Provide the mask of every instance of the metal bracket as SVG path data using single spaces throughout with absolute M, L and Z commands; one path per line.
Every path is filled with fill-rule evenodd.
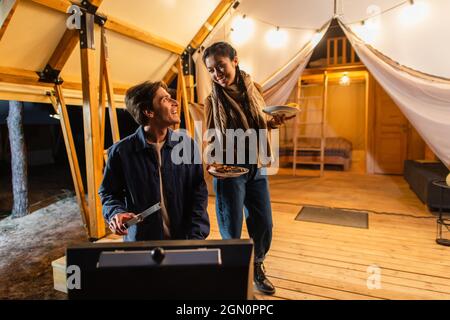
M 98 7 L 94 5 L 89 1 L 87 0 L 83 0 L 81 3 L 82 12 L 87 13 L 94 15 L 94 22 L 99 25 L 102 26 L 106 23 L 107 19 L 107 17 L 103 15 L 97 13 Z
M 36 72 L 39 76 L 39 82 L 50 83 L 61 84 L 63 83 L 63 79 L 59 77 L 60 71 L 51 67 L 48 63 L 42 72 Z
M 104 26 L 107 20 L 107 17 L 103 15 L 96 13 L 94 18 L 94 22 L 100 26 Z
M 98 7 L 92 4 L 91 3 L 91 2 L 87 0 L 83 0 L 81 3 L 81 7 L 88 13 L 92 14 L 96 14 L 96 12 L 98 9 Z
M 192 55 L 197 50 L 189 45 L 182 54 L 181 56 L 182 62 L 183 75 L 194 75 L 195 65 Z
M 81 28 L 79 32 L 80 34 L 80 48 L 84 49 L 88 48 L 89 49 L 95 49 L 94 38 L 94 14 L 89 13 L 85 12 L 81 18 Z

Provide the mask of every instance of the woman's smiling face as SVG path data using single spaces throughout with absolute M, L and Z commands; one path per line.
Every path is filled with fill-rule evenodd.
M 229 86 L 235 81 L 236 73 L 236 67 L 238 63 L 237 55 L 232 60 L 228 57 L 217 55 L 209 55 L 205 60 L 205 64 L 208 71 L 213 81 L 223 87 Z

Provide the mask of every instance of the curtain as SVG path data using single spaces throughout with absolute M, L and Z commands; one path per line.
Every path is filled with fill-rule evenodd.
M 436 155 L 446 166 L 450 168 L 450 80 L 422 73 L 403 66 L 382 54 L 370 46 L 366 44 L 341 22 L 341 26 L 350 42 L 360 58 L 374 77 L 395 102 L 413 126 Z

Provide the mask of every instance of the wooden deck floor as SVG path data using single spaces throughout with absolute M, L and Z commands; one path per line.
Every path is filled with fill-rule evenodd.
M 277 287 L 277 291 L 274 297 L 256 295 L 261 299 L 450 299 L 450 248 L 435 244 L 436 223 L 435 219 L 413 193 L 401 177 L 368 175 L 355 173 L 327 172 L 323 178 L 298 177 L 293 178 L 288 170 L 282 170 L 281 174 L 270 178 L 274 229 L 272 246 L 265 263 L 268 275 Z M 294 220 L 303 204 L 307 204 L 369 210 L 369 229 L 362 229 L 299 221 Z M 212 225 L 210 239 L 220 239 L 215 214 L 214 197 L 209 198 L 209 211 Z M 377 289 L 372 288 L 374 274 L 370 271 L 377 267 L 380 272 L 380 285 Z M 244 229 L 243 237 L 249 237 Z

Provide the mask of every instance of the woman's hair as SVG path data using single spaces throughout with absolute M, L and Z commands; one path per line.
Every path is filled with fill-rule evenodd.
M 236 57 L 237 53 L 235 49 L 227 42 L 216 42 L 204 50 L 203 54 L 202 59 L 206 66 L 206 60 L 209 56 L 213 56 L 228 57 L 231 61 Z M 246 87 L 244 81 L 238 65 L 237 64 L 236 69 L 235 80 L 238 87 L 243 96 L 242 101 L 243 108 L 246 113 L 250 110 L 250 103 L 249 98 Z M 230 108 L 228 102 L 224 95 L 223 88 L 219 85 L 213 81 L 213 85 L 215 88 L 218 95 L 218 99 L 223 103 L 226 113 Z M 227 119 L 230 119 L 229 114 Z
M 155 96 L 157 90 L 161 87 L 168 90 L 167 86 L 163 81 L 156 82 L 152 82 L 146 81 L 146 82 L 139 84 L 128 89 L 125 96 L 125 101 L 126 107 L 128 111 L 139 125 L 146 125 L 147 119 L 144 113 L 143 114 L 144 110 L 152 111 L 154 107 L 153 104 L 153 99 Z

